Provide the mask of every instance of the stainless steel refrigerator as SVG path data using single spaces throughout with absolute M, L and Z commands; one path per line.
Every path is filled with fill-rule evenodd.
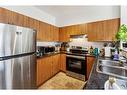
M 33 30 L 33 29 L 17 26 L 13 25 L 5 24 L 0 23 L 0 89 L 32 89 L 36 88 L 36 58 L 35 54 L 36 42 L 36 31 Z

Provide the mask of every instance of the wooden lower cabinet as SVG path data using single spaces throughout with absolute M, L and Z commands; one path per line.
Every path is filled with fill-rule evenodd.
M 59 72 L 59 66 L 60 54 L 56 55 L 55 54 L 52 58 L 52 74 L 54 75 Z
M 37 86 L 39 86 L 49 79 L 57 73 L 59 72 L 59 64 L 60 54 L 58 54 L 56 55 L 43 58 L 37 59 L 37 84 L 36 82 Z
M 52 68 L 52 64 L 51 66 L 52 63 L 50 59 L 50 57 L 45 57 L 47 58 L 42 58 L 37 60 L 37 86 L 41 85 L 43 83 L 47 80 L 52 76 L 52 70 L 51 72 Z
M 60 54 L 60 58 L 59 67 L 61 71 L 66 72 L 66 54 Z
M 87 56 L 86 60 L 87 58 L 87 65 L 86 63 L 87 69 L 86 73 L 87 71 L 87 79 L 88 79 L 93 65 L 94 63 L 95 57 L 91 56 Z

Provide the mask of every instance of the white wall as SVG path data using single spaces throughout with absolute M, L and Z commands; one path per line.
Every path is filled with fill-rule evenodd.
M 127 26 L 127 6 L 121 6 L 121 24 L 126 24 Z
M 75 14 L 69 14 L 69 13 L 66 15 L 61 16 L 56 18 L 56 22 L 57 26 L 64 26 L 76 24 L 85 23 L 92 22 L 100 20 L 109 19 L 116 18 L 120 17 L 120 6 L 88 6 L 88 7 L 84 9 L 84 10 L 85 11 L 81 13 L 80 11 L 83 11 L 83 10 L 78 10 L 79 12 L 76 13 L 78 14 L 73 15 Z
M 56 18 L 55 17 L 43 11 L 36 8 L 37 7 L 29 6 L 3 6 L 4 8 L 17 12 L 25 15 L 36 19 L 42 21 L 47 22 L 47 23 L 55 25 L 56 23 L 55 19 L 56 21 Z

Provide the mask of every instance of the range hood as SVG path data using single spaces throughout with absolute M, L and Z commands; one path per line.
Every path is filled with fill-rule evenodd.
M 87 35 L 71 35 L 70 37 L 70 41 L 87 41 Z
M 87 35 L 81 34 L 83 35 L 72 35 L 69 37 L 73 39 L 80 38 L 87 38 Z

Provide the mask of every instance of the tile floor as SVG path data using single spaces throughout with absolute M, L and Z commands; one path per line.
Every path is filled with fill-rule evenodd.
M 81 89 L 82 89 L 85 84 L 85 82 L 71 77 L 67 76 L 65 73 L 61 72 L 57 74 L 52 78 L 50 79 L 37 89 L 40 89 L 38 90 L 45 89 L 57 89 L 55 90 L 60 89 L 58 90 L 62 89 L 60 90 L 64 89 L 66 90 L 71 89 L 69 90 L 74 89 L 80 90 Z

